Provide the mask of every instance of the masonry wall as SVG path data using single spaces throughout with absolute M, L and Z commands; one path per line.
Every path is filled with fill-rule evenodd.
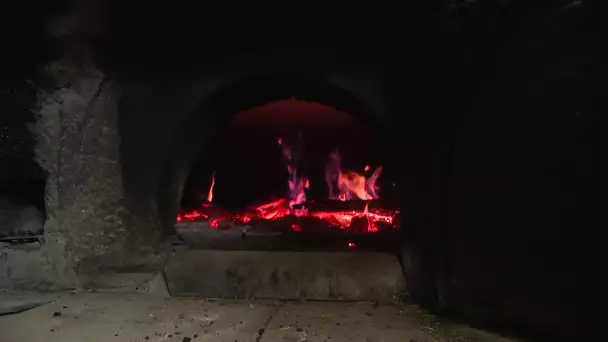
M 118 131 L 118 102 L 121 92 L 119 85 L 84 58 L 72 59 L 68 55 L 63 59 L 49 64 L 45 71 L 52 85 L 39 93 L 39 102 L 36 108 L 36 122 L 31 129 L 36 142 L 35 152 L 37 161 L 47 176 L 45 197 L 46 219 L 44 227 L 44 243 L 37 249 L 14 248 L 6 253 L 5 271 L 2 275 L 5 284 L 17 287 L 44 288 L 65 288 L 99 286 L 125 286 L 147 277 L 146 272 L 153 272 L 160 267 L 158 261 L 160 256 L 157 230 L 152 226 L 143 228 L 130 225 L 129 214 L 125 207 L 121 162 L 119 149 L 121 140 Z M 117 274 L 123 273 L 122 280 Z M 134 274 L 141 273 L 141 278 Z
M 312 94 L 310 100 L 327 100 L 338 107 L 342 106 L 371 115 L 370 120 L 380 122 L 387 114 L 378 90 L 382 88 L 381 77 L 368 71 L 360 76 L 349 70 L 337 70 L 329 66 L 309 78 L 319 83 L 309 84 L 304 80 L 291 79 L 291 75 L 300 73 L 313 66 L 301 62 L 311 57 L 279 52 L 272 57 L 281 59 L 286 63 L 270 66 L 271 57 L 250 56 L 258 65 L 258 70 L 239 66 L 240 61 L 219 70 L 213 65 L 203 65 L 188 79 L 179 74 L 170 79 L 151 76 L 141 79 L 105 66 L 103 72 L 86 48 L 79 47 L 49 65 L 43 70 L 51 85 L 40 91 L 33 131 L 36 159 L 47 176 L 45 202 L 47 217 L 44 227 L 45 243 L 28 258 L 10 256 L 20 264 L 6 271 L 18 286 L 41 287 L 109 287 L 134 286 L 150 277 L 161 268 L 168 249 L 164 247 L 170 235 L 181 194 L 192 161 L 205 145 L 205 139 L 240 110 L 292 95 Z M 13 270 L 24 269 L 37 252 L 41 253 L 42 269 L 24 273 L 15 279 Z M 288 75 L 283 78 L 266 80 L 266 76 L 278 73 Z M 28 273 L 34 273 L 38 281 L 27 284 Z M 216 70 L 214 75 L 199 76 L 207 69 Z M 245 82 L 253 78 L 260 77 L 260 81 Z M 329 90 L 319 90 L 326 84 Z M 331 92 L 348 94 L 343 96 Z

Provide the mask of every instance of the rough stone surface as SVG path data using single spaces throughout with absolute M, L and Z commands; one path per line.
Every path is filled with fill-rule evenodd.
M 378 253 L 354 253 L 235 251 L 194 250 L 182 249 L 176 252 L 170 259 L 165 270 L 170 291 L 173 296 L 187 296 L 257 298 L 304 299 L 327 300 L 333 299 L 348 300 L 372 300 L 389 301 L 406 289 L 399 262 L 393 255 Z
M 501 341 L 506 342 L 511 340 L 483 331 L 453 324 L 448 322 L 440 322 L 437 318 L 414 306 L 398 304 L 353 303 L 317 302 L 299 303 L 290 302 L 284 305 L 269 323 L 265 331 L 263 341 L 420 341 Z
M 56 265 L 42 253 L 42 249 L 38 246 L 13 246 L 9 244 L 4 244 L 0 246 L 0 288 L 32 289 L 47 290 L 74 286 L 69 281 L 71 275 L 63 273 L 69 270 L 58 267 L 62 265 Z
M 156 274 L 153 279 L 149 282 L 144 290 L 149 294 L 165 298 L 170 297 L 170 294 L 164 273 L 160 272 L 161 273 Z
M 514 340 L 469 327 L 442 321 L 415 306 L 397 303 L 387 304 L 368 303 L 296 302 L 233 300 L 185 299 L 174 298 L 166 299 L 134 293 L 81 292 L 48 295 L 13 293 L 0 293 L 0 307 L 52 302 L 18 314 L 0 317 L 0 342 L 73 341 L 192 341 L 235 342 L 304 341 L 319 342 L 328 341 L 470 341 L 505 342 Z
M 46 71 L 54 83 L 54 88 L 40 93 L 38 106 L 35 110 L 37 120 L 32 129 L 36 142 L 35 152 L 37 161 L 47 174 L 45 202 L 47 216 L 44 227 L 45 243 L 39 250 L 32 252 L 11 249 L 3 251 L 7 263 L 1 276 L 5 286 L 26 284 L 26 272 L 35 280 L 28 287 L 56 288 L 101 286 L 106 287 L 124 287 L 135 286 L 149 281 L 160 267 L 161 259 L 153 226 L 137 227 L 128 224 L 125 218 L 130 215 L 125 209 L 119 148 L 121 139 L 118 130 L 118 110 L 117 103 L 120 96 L 120 88 L 92 64 L 83 63 L 86 59 L 80 58 L 78 63 L 65 59 L 49 64 Z M 37 253 L 37 257 L 31 257 L 33 253 Z

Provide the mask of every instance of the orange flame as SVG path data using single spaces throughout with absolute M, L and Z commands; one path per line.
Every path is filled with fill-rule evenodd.
M 346 171 L 341 168 L 341 163 L 342 159 L 338 150 L 334 150 L 329 156 L 326 166 L 325 175 L 326 181 L 329 191 L 329 198 L 343 201 L 350 200 L 357 198 L 363 200 L 379 199 L 377 192 L 379 190 L 376 184 L 379 177 L 382 171 L 382 166 L 377 167 L 372 174 L 367 178 L 363 175 L 353 171 Z M 371 165 L 366 165 L 363 172 L 367 172 L 371 170 Z M 335 191 L 337 187 L 337 192 Z
M 289 200 L 289 207 L 291 208 L 295 205 L 304 203 L 306 200 L 306 196 L 305 189 L 309 189 L 309 182 L 306 178 L 296 179 L 295 184 L 293 180 L 288 180 L 288 184 L 290 193 L 293 197 Z
M 297 161 L 300 157 L 298 153 L 298 149 L 295 149 L 280 137 L 277 140 L 282 149 L 283 155 L 289 176 L 288 182 L 289 192 L 288 190 L 289 208 L 292 208 L 296 205 L 302 204 L 307 200 L 305 190 L 310 187 L 310 183 L 308 179 L 300 174 L 299 166 Z
M 366 192 L 366 181 L 365 177 L 353 171 L 339 171 L 338 178 L 338 188 L 340 191 L 341 195 L 344 194 L 343 198 L 348 199 L 353 196 L 349 195 L 351 194 L 362 200 L 370 200 L 374 198 Z
M 210 228 L 217 229 L 228 228 L 233 225 L 227 223 L 249 224 L 253 220 L 279 220 L 287 217 L 291 223 L 291 229 L 295 232 L 301 232 L 306 231 L 306 227 L 300 219 L 308 217 L 325 221 L 332 227 L 342 230 L 351 230 L 360 233 L 364 232 L 371 233 L 379 232 L 381 227 L 389 225 L 397 229 L 396 216 L 400 212 L 396 210 L 385 210 L 377 208 L 369 208 L 370 202 L 366 203 L 364 209 L 342 210 L 310 210 L 306 204 L 306 189 L 310 189 L 311 181 L 299 171 L 301 150 L 298 145 L 292 147 L 288 142 L 279 137 L 278 144 L 282 147 L 284 159 L 289 176 L 288 182 L 289 191 L 286 197 L 281 198 L 252 207 L 246 212 L 230 213 L 214 208 L 213 199 L 216 172 L 213 172 L 206 203 L 203 203 L 199 209 L 178 214 L 177 222 L 209 220 Z M 325 178 L 329 192 L 329 198 L 333 200 L 338 199 L 344 201 L 356 199 L 367 201 L 379 198 L 376 183 L 382 172 L 382 166 L 376 167 L 370 176 L 368 172 L 372 169 L 371 165 L 366 165 L 363 172 L 369 177 L 354 171 L 341 169 L 341 157 L 339 151 L 336 150 L 329 155 L 325 170 Z M 352 248 L 356 247 L 355 242 L 349 242 L 348 247 Z
M 212 175 L 212 181 L 209 190 L 207 198 L 207 200 L 210 204 L 213 200 L 213 191 L 215 183 L 215 170 Z

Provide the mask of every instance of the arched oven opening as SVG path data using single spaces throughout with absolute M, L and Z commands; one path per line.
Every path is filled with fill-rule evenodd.
M 394 166 L 390 164 L 389 151 L 362 120 L 323 104 L 291 98 L 272 102 L 236 114 L 230 122 L 218 130 L 193 164 L 184 187 L 180 210 L 176 220 L 176 232 L 192 246 L 206 248 L 257 250 L 334 251 L 355 249 L 395 252 L 399 249 L 399 209 L 396 205 L 396 182 Z
M 178 296 L 240 297 L 329 300 L 370 300 L 389 301 L 406 289 L 399 256 L 403 241 L 398 194 L 398 159 L 390 158 L 396 151 L 388 141 L 382 114 L 363 96 L 334 85 L 329 80 L 314 80 L 294 74 L 245 80 L 209 96 L 181 125 L 169 160 L 159 198 L 159 211 L 173 239 L 174 252 L 164 271 L 171 294 Z

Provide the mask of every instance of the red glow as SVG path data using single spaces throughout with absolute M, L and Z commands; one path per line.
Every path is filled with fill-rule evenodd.
M 348 247 L 351 248 L 355 248 L 356 246 L 357 245 L 353 242 L 348 242 Z
M 271 127 L 281 127 L 283 132 L 287 131 L 292 133 L 304 130 L 305 131 L 310 130 L 315 131 L 324 130 L 331 133 L 348 131 L 358 135 L 367 136 L 368 130 L 362 123 L 351 115 L 337 110 L 329 106 L 314 102 L 310 102 L 293 99 L 285 99 L 271 102 L 263 106 L 255 107 L 237 114 L 230 122 L 231 127 L 252 130 L 256 130 L 260 129 L 267 130 Z M 323 125 L 318 124 L 323 121 Z M 276 134 L 282 134 L 277 131 Z
M 194 211 L 187 213 L 184 214 L 180 216 L 178 216 L 178 220 L 180 221 L 184 219 L 187 220 L 191 220 L 189 221 L 200 219 L 208 219 L 208 215 L 204 214 L 197 210 L 194 210 Z
M 396 211 L 387 209 L 370 209 L 367 203 L 364 209 L 346 210 L 316 210 L 312 211 L 305 208 L 291 209 L 286 199 L 282 198 L 270 202 L 255 206 L 248 211 L 228 214 L 221 210 L 217 210 L 212 207 L 205 207 L 209 211 L 204 213 L 197 210 L 180 214 L 177 219 L 178 222 L 187 221 L 209 221 L 211 228 L 216 229 L 223 227 L 228 227 L 232 224 L 242 225 L 251 224 L 255 221 L 273 221 L 287 219 L 293 223 L 288 225 L 294 232 L 305 232 L 307 225 L 305 220 L 312 218 L 325 222 L 331 228 L 359 233 L 376 233 L 380 231 L 382 226 L 397 229 L 395 218 Z
M 253 217 L 260 219 L 270 220 L 284 217 L 290 214 L 290 210 L 286 203 L 286 199 L 280 199 L 261 205 L 257 206 L 255 209 L 255 213 Z
M 235 225 L 252 225 L 260 221 L 273 221 L 284 220 L 286 228 L 290 227 L 292 231 L 300 233 L 316 227 L 327 227 L 355 233 L 377 233 L 385 227 L 394 229 L 398 228 L 395 218 L 399 211 L 390 209 L 370 208 L 370 201 L 379 199 L 377 181 L 382 171 L 382 166 L 375 167 L 373 173 L 368 177 L 353 171 L 344 170 L 340 167 L 342 159 L 338 150 L 330 153 L 325 171 L 326 184 L 329 190 L 329 200 L 320 205 L 308 201 L 306 195 L 311 186 L 309 179 L 302 173 L 299 153 L 301 141 L 301 136 L 299 141 L 290 141 L 280 138 L 276 141 L 281 147 L 285 164 L 289 175 L 287 197 L 251 206 L 248 210 L 240 212 L 228 212 L 212 205 L 215 182 L 215 172 L 213 175 L 207 198 L 207 203 L 203 203 L 200 209 L 180 213 L 177 218 L 177 222 L 190 221 L 207 221 L 212 229 L 228 229 Z M 372 166 L 368 165 L 363 169 L 368 173 Z M 361 208 L 360 200 L 366 201 L 364 208 Z M 349 247 L 355 247 L 355 243 L 349 243 Z

